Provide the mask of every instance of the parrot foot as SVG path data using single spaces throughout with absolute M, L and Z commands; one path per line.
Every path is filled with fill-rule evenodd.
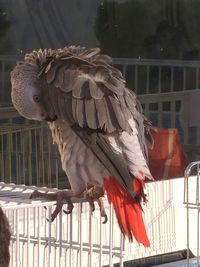
M 105 211 L 104 205 L 102 199 L 102 198 L 104 195 L 104 191 L 102 187 L 98 186 L 91 185 L 87 185 L 87 187 L 85 191 L 83 192 L 83 196 L 89 203 L 91 212 L 94 212 L 95 208 L 94 201 L 97 201 L 98 205 L 99 205 L 101 217 L 105 218 L 103 219 L 105 220 L 101 223 L 105 224 L 107 221 L 108 220 L 107 215 Z
M 38 198 L 42 198 L 47 199 L 53 201 L 57 201 L 55 210 L 54 211 L 51 215 L 51 218 L 46 220 L 53 222 L 56 217 L 57 217 L 58 213 L 62 210 L 63 204 L 67 203 L 67 208 L 66 212 L 64 209 L 64 213 L 69 214 L 72 212 L 74 206 L 71 200 L 71 197 L 77 196 L 70 190 L 66 191 L 61 191 L 54 193 L 43 193 L 36 190 L 31 194 L 30 198 L 33 199 Z

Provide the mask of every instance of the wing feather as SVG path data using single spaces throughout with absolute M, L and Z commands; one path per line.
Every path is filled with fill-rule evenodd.
M 131 118 L 131 113 L 128 107 L 127 106 L 126 102 L 125 101 L 124 96 L 117 96 L 117 98 L 120 104 L 121 110 L 123 114 L 127 121 L 128 120 Z
M 111 95 L 109 96 L 108 97 L 110 104 L 111 107 L 113 111 L 112 114 L 114 114 L 115 118 L 116 118 L 121 129 L 125 129 L 130 132 L 131 129 L 126 129 L 127 128 L 127 126 L 126 119 L 127 119 L 124 115 L 120 106 L 120 104 L 121 103 L 117 102 L 116 98 L 115 98 Z
M 64 72 L 63 75 L 63 84 L 60 85 L 60 89 L 64 91 L 65 92 L 70 92 L 72 90 L 72 86 L 76 80 L 78 72 L 77 69 L 72 66 L 72 67 L 65 68 L 63 71 Z M 54 83 L 55 85 L 55 80 Z
M 70 94 L 69 93 L 67 94 L 62 93 L 62 97 L 60 98 L 59 107 L 61 102 L 61 106 L 59 110 L 60 110 L 61 114 L 61 118 L 70 123 L 71 124 L 75 123 L 74 117 L 73 114 L 72 99 Z
M 141 106 L 137 99 L 136 95 L 125 87 L 124 80 L 120 71 L 110 65 L 110 57 L 99 54 L 99 49 L 86 49 L 78 47 L 68 47 L 58 50 L 57 55 L 52 49 L 49 59 L 41 67 L 40 78 L 45 80 L 49 86 L 53 88 L 49 96 L 52 101 L 52 108 L 46 104 L 52 112 L 56 112 L 64 119 L 81 127 L 87 127 L 96 130 L 100 129 L 106 133 L 111 133 L 119 131 L 131 131 L 128 119 L 132 118 L 136 121 L 139 133 L 141 146 L 142 148 L 145 141 L 144 121 L 147 121 L 142 112 Z M 57 94 L 63 99 L 56 99 Z M 40 52 L 40 59 L 42 57 Z
M 85 114 L 86 114 L 85 110 L 85 106 L 83 101 L 79 99 L 77 99 L 76 112 L 76 116 L 78 124 L 82 128 L 86 126 L 86 121 Z
M 85 52 L 82 52 L 81 56 L 83 56 L 83 58 L 88 59 L 92 58 L 98 54 L 99 54 L 100 50 L 99 48 L 92 48 L 94 49 L 90 49 L 83 51 Z
M 104 93 L 101 89 L 101 87 L 99 87 L 97 83 L 91 79 L 89 81 L 89 86 L 90 94 L 93 99 L 102 99 L 104 95 Z
M 97 129 L 98 127 L 98 122 L 96 108 L 95 104 L 95 100 L 92 98 L 89 100 L 85 100 L 85 114 L 87 125 L 89 128 L 93 129 Z
M 106 108 L 104 108 L 104 101 L 101 99 L 95 99 L 95 103 L 97 110 L 97 116 L 99 124 L 99 128 L 102 129 L 104 129 L 107 122 Z
M 53 82 L 55 79 L 59 69 L 63 66 L 63 62 L 59 61 L 60 62 L 55 63 L 54 67 L 50 68 L 48 72 L 47 71 L 46 80 L 47 78 L 47 83 L 49 83 L 49 84 Z M 62 71 L 57 75 L 61 75 L 60 73 L 64 74 L 62 72 Z M 58 78 L 59 80 L 59 77 Z
M 105 120 L 105 124 L 104 124 L 103 128 L 105 131 L 106 132 L 110 133 L 114 132 L 116 128 L 117 128 L 117 124 L 115 129 L 114 123 L 113 125 L 114 119 L 112 118 L 112 114 L 110 112 L 109 107 L 107 103 L 105 96 L 101 101 L 100 99 L 99 111 L 101 110 L 102 113 L 105 112 L 104 115 Z M 101 119 L 100 116 L 97 118 Z
M 77 115 L 76 117 L 77 112 L 76 114 L 77 103 L 77 99 L 73 97 L 72 98 L 72 102 L 71 100 L 72 106 L 72 116 L 75 122 L 76 120 L 77 122 Z

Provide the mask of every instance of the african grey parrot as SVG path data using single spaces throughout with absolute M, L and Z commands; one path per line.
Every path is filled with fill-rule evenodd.
M 117 219 L 122 232 L 132 241 L 133 237 L 145 246 L 150 246 L 142 216 L 142 209 L 140 203 L 144 196 L 143 190 L 145 178 L 153 179 L 147 164 L 147 144 L 153 144 L 149 132 L 150 124 L 143 114 L 141 106 L 134 92 L 126 88 L 124 80 L 120 71 L 112 66 L 110 56 L 100 54 L 99 48 L 88 49 L 77 46 L 69 46 L 58 50 L 47 49 L 35 51 L 26 55 L 23 61 L 17 63 L 11 74 L 12 91 L 11 95 L 14 106 L 22 116 L 31 120 L 48 121 L 54 142 L 58 145 L 62 166 L 68 177 L 72 190 L 64 190 L 51 195 L 35 191 L 31 197 L 41 197 L 57 200 L 57 205 L 51 219 L 55 218 L 62 208 L 64 199 L 68 204 L 68 214 L 74 208 L 70 197 L 83 197 L 88 200 L 92 209 L 94 209 L 94 199 L 98 202 L 102 216 L 107 220 L 101 197 L 106 193 L 109 201 L 114 207 Z

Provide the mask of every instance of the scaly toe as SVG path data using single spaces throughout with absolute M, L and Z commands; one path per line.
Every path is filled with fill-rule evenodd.
M 94 192 L 94 187 L 89 187 L 91 188 L 87 188 L 83 193 L 83 197 L 87 199 L 89 198 L 93 198 Z
M 106 215 L 104 204 L 102 198 L 99 198 L 97 201 L 98 205 L 99 205 L 101 217 L 105 218 L 104 219 L 103 223 L 102 221 L 103 224 L 107 223 L 108 219 L 107 214 Z
M 94 200 L 91 198 L 88 199 L 88 200 L 90 208 L 90 211 L 92 214 L 95 210 Z
M 55 218 L 56 218 L 58 214 L 61 210 L 63 206 L 63 200 L 64 200 L 62 192 L 57 192 L 59 193 L 56 193 L 57 198 L 55 199 L 57 200 L 56 207 L 53 213 L 52 213 L 50 218 L 46 220 L 50 221 L 48 222 L 53 222 Z

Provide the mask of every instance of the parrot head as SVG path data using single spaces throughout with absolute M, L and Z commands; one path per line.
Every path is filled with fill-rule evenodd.
M 36 66 L 25 66 L 22 64 L 18 64 L 11 73 L 11 86 L 12 84 L 11 95 L 12 103 L 21 116 L 31 120 L 44 121 L 51 121 L 56 120 L 50 118 L 47 113 L 43 104 L 41 91 L 40 86 L 38 80 L 38 71 Z

